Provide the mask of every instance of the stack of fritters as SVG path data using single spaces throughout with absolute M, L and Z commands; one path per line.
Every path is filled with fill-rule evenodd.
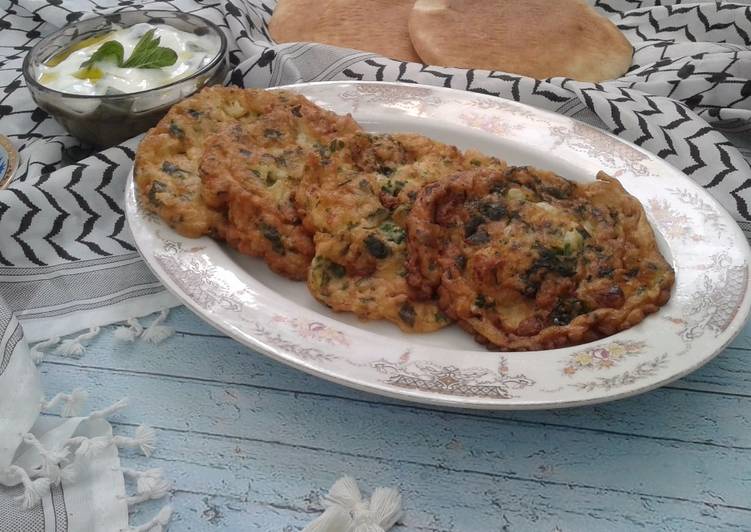
M 341 116 L 320 108 L 302 96 L 286 91 L 270 91 L 221 87 L 211 87 L 175 105 L 140 144 L 135 164 L 135 180 L 144 205 L 161 217 L 180 234 L 189 237 L 209 235 L 225 240 L 243 253 L 264 258 L 274 271 L 295 280 L 305 279 L 308 265 L 313 254 L 312 237 L 303 231 L 293 201 L 293 193 L 299 183 L 306 158 L 310 152 L 340 136 L 361 130 L 350 116 Z
M 409 333 L 435 331 L 455 320 L 484 344 L 504 350 L 545 349 L 584 342 L 631 327 L 668 300 L 674 272 L 660 254 L 641 205 L 613 179 L 601 174 L 597 182 L 581 185 L 533 168 L 510 167 L 495 158 L 450 146 L 416 134 L 367 134 L 350 118 L 323 110 L 297 94 L 213 87 L 175 106 L 140 144 L 134 174 L 143 205 L 160 216 L 178 232 L 189 237 L 212 235 L 243 253 L 263 258 L 272 270 L 293 280 L 306 280 L 315 299 L 335 310 L 351 312 L 363 319 L 387 319 Z

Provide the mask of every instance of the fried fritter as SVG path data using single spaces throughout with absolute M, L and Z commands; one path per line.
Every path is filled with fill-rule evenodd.
M 307 109 L 313 105 L 305 97 L 289 92 L 216 86 L 212 86 L 174 105 L 161 121 L 147 133 L 139 146 L 134 168 L 134 175 L 141 202 L 145 208 L 157 214 L 179 233 L 187 237 L 210 235 L 223 238 L 226 225 L 226 213 L 205 203 L 201 195 L 202 183 L 197 169 L 207 139 L 229 124 L 253 124 L 271 112 L 284 112 L 306 116 Z
M 385 319 L 393 322 L 406 332 L 427 332 L 439 329 L 450 322 L 432 299 L 416 300 L 406 281 L 406 245 L 405 222 L 413 201 L 422 186 L 450 174 L 481 164 L 503 168 L 502 162 L 475 152 L 464 154 L 454 147 L 414 134 L 380 135 L 362 133 L 339 139 L 311 159 L 296 198 L 308 230 L 315 233 L 316 254 L 309 272 L 308 285 L 313 295 L 320 301 L 335 310 L 352 312 L 362 319 Z
M 422 188 L 407 219 L 409 283 L 424 296 L 437 292 L 440 308 L 483 343 L 508 351 L 548 349 L 590 341 L 629 328 L 668 301 L 675 272 L 660 253 L 641 204 L 624 190 L 618 181 L 601 172 L 594 183 L 576 184 L 549 172 L 526 167 L 514 167 L 501 172 L 483 169 L 461 173 Z
M 198 172 L 203 182 L 203 199 L 209 208 L 227 212 L 227 219 L 223 236 L 230 246 L 245 254 L 262 257 L 273 271 L 294 280 L 304 280 L 314 253 L 312 234 L 304 229 L 293 200 L 294 193 L 300 183 L 306 160 L 314 150 L 320 150 L 338 136 L 359 132 L 359 126 L 348 116 L 340 116 L 320 108 L 301 97 L 295 107 L 283 106 L 273 109 L 252 123 L 234 123 L 207 139 Z

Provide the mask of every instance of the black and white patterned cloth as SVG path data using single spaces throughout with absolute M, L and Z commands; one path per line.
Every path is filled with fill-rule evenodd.
M 97 153 L 65 133 L 64 129 L 33 103 L 20 72 L 24 56 L 39 38 L 68 23 L 93 13 L 138 9 L 175 9 L 204 16 L 219 25 L 229 37 L 232 72 L 227 81 L 240 86 L 264 87 L 300 82 L 334 80 L 377 80 L 429 84 L 496 95 L 564 114 L 607 130 L 658 155 L 704 187 L 729 210 L 748 235 L 751 230 L 751 1 L 589 0 L 620 27 L 636 49 L 631 69 L 620 79 L 594 84 L 559 77 L 541 81 L 501 72 L 442 68 L 390 60 L 373 54 L 303 43 L 276 45 L 269 38 L 266 26 L 274 7 L 273 0 L 168 1 L 124 0 L 0 0 L 0 132 L 11 139 L 21 154 L 20 170 L 8 189 L 0 192 L 0 316 L 13 314 L 23 326 L 28 342 L 69 333 L 88 327 L 118 321 L 175 303 L 137 255 L 123 212 L 124 187 L 138 140 Z M 0 321 L 0 337 L 9 341 L 19 335 L 7 329 L 16 319 Z M 15 351 L 0 342 L 0 360 L 11 359 Z

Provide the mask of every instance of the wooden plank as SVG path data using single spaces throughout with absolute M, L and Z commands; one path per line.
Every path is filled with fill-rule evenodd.
M 747 449 L 657 439 L 552 426 L 535 426 L 499 418 L 480 418 L 452 412 L 436 412 L 408 407 L 357 402 L 345 399 L 163 377 L 114 373 L 103 370 L 55 365 L 54 379 L 45 377 L 49 394 L 79 386 L 87 387 L 101 406 L 129 394 L 134 400 L 124 419 L 148 422 L 160 428 L 205 434 L 335 453 L 343 459 L 373 459 L 402 467 L 411 464 L 448 470 L 458 474 L 472 473 L 492 477 L 501 483 L 512 479 L 558 486 L 679 499 L 716 506 L 748 508 L 749 464 L 751 452 Z M 742 409 L 734 408 L 729 418 L 742 419 Z M 52 367 L 45 363 L 42 370 L 46 375 Z
M 671 531 L 747 530 L 751 525 L 751 512 L 717 505 L 702 504 L 666 497 L 654 497 L 587 487 L 554 484 L 538 479 L 503 478 L 442 467 L 337 454 L 328 451 L 236 438 L 224 438 L 192 433 L 159 430 L 159 448 L 151 459 L 125 453 L 123 460 L 129 467 L 162 467 L 180 488 L 174 502 L 180 510 L 179 530 L 206 530 L 203 514 L 213 515 L 212 505 L 222 517 L 216 527 L 225 530 L 244 530 L 242 517 L 234 520 L 236 511 L 252 513 L 246 518 L 251 530 L 261 529 L 256 523 L 269 523 L 267 530 L 285 530 L 298 525 L 300 518 L 311 518 L 322 509 L 318 499 L 340 474 L 354 473 L 366 495 L 376 486 L 398 486 L 402 493 L 407 512 L 402 525 L 395 530 L 468 531 L 629 531 L 637 529 Z M 131 428 L 118 425 L 114 430 L 128 432 Z M 182 495 L 185 491 L 199 496 L 189 497 Z

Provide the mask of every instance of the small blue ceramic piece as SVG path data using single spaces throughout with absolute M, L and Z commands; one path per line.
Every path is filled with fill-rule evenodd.
M 5 187 L 10 181 L 16 169 L 18 159 L 18 155 L 16 150 L 9 140 L 0 134 L 0 189 Z

